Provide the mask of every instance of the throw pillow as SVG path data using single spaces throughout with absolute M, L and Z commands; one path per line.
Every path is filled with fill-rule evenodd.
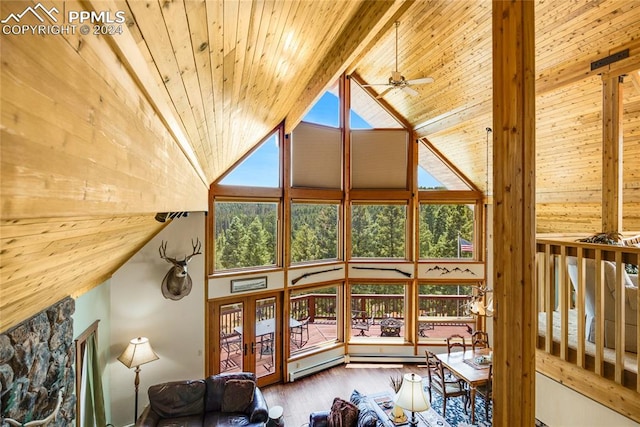
M 355 405 L 338 397 L 336 397 L 333 402 L 328 419 L 328 427 L 356 427 L 359 411 Z
M 378 424 L 378 416 L 375 410 L 375 408 L 371 405 L 375 404 L 365 395 L 361 394 L 358 390 L 354 390 L 351 395 L 350 401 L 358 407 L 359 412 L 357 424 L 357 427 L 376 427 Z
M 221 412 L 244 412 L 248 406 L 252 403 L 255 390 L 255 382 L 250 380 L 229 379 L 226 382 L 224 390 L 221 408 Z

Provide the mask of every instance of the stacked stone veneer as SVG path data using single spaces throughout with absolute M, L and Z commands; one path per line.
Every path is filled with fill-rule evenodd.
M 1 427 L 10 426 L 4 418 L 11 418 L 23 423 L 44 418 L 50 415 L 55 408 L 59 390 L 64 387 L 64 399 L 56 420 L 51 422 L 47 426 L 64 427 L 72 425 L 75 415 L 75 399 L 74 392 L 75 384 L 73 368 L 75 351 L 74 347 L 72 315 L 75 309 L 74 299 L 67 298 L 0 335 L 0 394 L 1 400 L 0 423 Z

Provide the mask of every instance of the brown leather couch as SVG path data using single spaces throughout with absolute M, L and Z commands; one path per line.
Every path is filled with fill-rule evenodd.
M 171 382 L 151 386 L 148 391 L 149 399 L 149 404 L 136 422 L 136 426 L 145 427 L 160 427 L 165 425 L 189 427 L 214 426 L 264 426 L 268 420 L 268 407 L 262 393 L 255 383 L 255 376 L 252 372 L 216 374 L 206 379 L 190 380 Z

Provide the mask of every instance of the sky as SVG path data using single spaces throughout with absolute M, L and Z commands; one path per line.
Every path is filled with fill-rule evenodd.
M 221 184 L 230 185 L 268 187 L 278 187 L 279 165 L 279 150 L 277 142 L 277 135 L 274 135 L 267 140 L 221 181 Z M 303 121 L 339 128 L 339 102 L 337 97 L 327 91 L 303 119 Z M 422 168 L 418 166 L 418 183 L 420 187 L 432 187 L 441 185 Z M 352 111 L 351 116 L 352 129 L 371 129 L 373 127 Z

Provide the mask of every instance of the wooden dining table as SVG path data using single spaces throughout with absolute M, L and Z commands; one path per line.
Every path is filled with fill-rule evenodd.
M 487 348 L 482 349 L 470 350 L 457 352 L 436 354 L 436 357 L 442 362 L 443 366 L 453 373 L 456 377 L 465 382 L 469 385 L 471 406 L 471 424 L 475 424 L 475 399 L 477 387 L 486 384 L 489 379 L 489 364 L 479 364 L 475 363 L 475 358 L 481 356 L 486 356 L 490 354 L 491 350 Z

